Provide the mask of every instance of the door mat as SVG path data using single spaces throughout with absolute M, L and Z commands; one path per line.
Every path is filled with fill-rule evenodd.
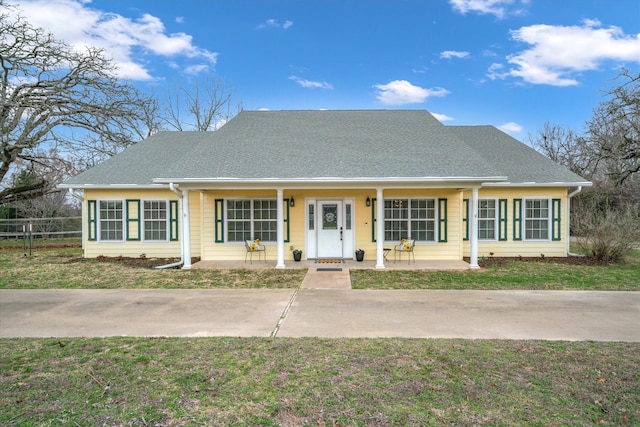
M 316 272 L 317 271 L 343 271 L 343 269 L 341 268 L 317 268 Z
M 315 263 L 324 263 L 322 264 L 329 263 L 341 263 L 344 261 L 341 259 L 319 259 L 315 261 L 317 262 Z

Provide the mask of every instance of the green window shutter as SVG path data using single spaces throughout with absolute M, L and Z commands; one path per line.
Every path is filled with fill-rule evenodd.
M 87 219 L 88 217 L 87 239 L 90 241 L 97 241 L 97 204 L 96 200 L 88 200 L 87 205 Z
M 513 199 L 513 241 L 522 241 L 522 199 Z
M 376 211 L 376 205 L 377 201 L 376 198 L 372 198 L 371 201 L 371 225 L 372 223 L 371 236 L 372 242 L 376 242 Z
M 172 199 L 169 203 L 170 232 L 170 241 L 178 241 L 179 237 L 178 219 L 179 217 L 178 201 Z
M 438 242 L 447 242 L 447 198 L 441 198 L 437 200 L 439 205 L 438 214 Z
M 469 199 L 463 199 L 463 214 L 462 221 L 464 229 L 463 240 L 468 242 L 469 238 Z
M 284 239 L 284 243 L 289 243 L 290 241 L 290 224 L 289 220 L 290 208 L 290 199 L 284 199 L 284 210 L 283 208 L 284 216 L 284 235 L 285 233 Z
M 552 241 L 561 241 L 561 199 L 552 199 Z
M 507 241 L 507 231 L 508 227 L 507 223 L 508 199 L 499 199 L 498 213 L 499 217 L 499 232 L 498 241 Z
M 140 208 L 141 204 L 140 200 L 132 200 L 128 199 L 125 204 L 126 224 L 126 241 L 137 241 L 141 240 Z
M 215 199 L 215 210 L 214 214 L 215 224 L 215 243 L 224 243 L 224 199 Z

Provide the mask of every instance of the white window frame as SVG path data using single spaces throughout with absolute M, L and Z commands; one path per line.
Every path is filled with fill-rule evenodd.
M 169 241 L 170 237 L 170 210 L 169 201 L 166 199 L 141 199 L 141 225 L 140 223 L 141 230 L 141 239 L 143 242 L 156 243 L 165 243 Z M 164 221 L 165 223 L 165 239 L 147 239 L 146 234 L 147 222 L 161 222 L 157 219 L 147 219 L 145 216 L 146 212 L 145 203 L 149 202 L 157 202 L 164 203 L 164 207 L 165 217 Z
M 120 243 L 125 242 L 126 236 L 126 201 L 123 199 L 101 199 L 97 201 L 96 215 L 97 219 L 97 239 L 99 242 L 112 243 Z M 108 221 L 113 222 L 119 221 L 121 225 L 120 231 L 121 235 L 121 239 L 103 239 L 102 232 L 103 221 Z M 120 207 L 121 217 L 119 220 L 115 219 L 105 219 L 103 220 L 102 215 L 103 211 L 102 207 L 102 203 L 117 203 L 120 202 Z
M 478 240 L 483 241 L 497 241 L 499 234 L 499 202 L 497 198 L 479 198 L 478 201 Z M 487 201 L 493 201 L 494 205 L 494 215 L 493 219 L 489 218 L 483 218 L 480 216 L 481 206 L 482 202 L 486 202 Z M 482 220 L 488 222 L 493 220 L 493 226 L 494 237 L 492 238 L 480 237 L 480 232 L 481 228 L 480 224 Z
M 523 198 L 522 217 L 522 237 L 524 241 L 535 242 L 546 242 L 551 241 L 552 233 L 552 201 L 550 197 L 529 197 Z M 537 217 L 529 218 L 527 211 L 527 203 L 537 201 L 546 201 L 547 205 L 546 230 L 547 238 L 528 238 L 527 233 L 528 230 L 527 225 L 527 221 L 543 221 L 544 223 L 545 218 Z
M 439 226 L 438 222 L 439 214 L 438 210 L 439 206 L 438 198 L 434 197 L 390 197 L 384 199 L 384 205 L 383 209 L 384 215 L 384 242 L 389 244 L 399 241 L 399 239 L 386 240 L 387 234 L 387 224 L 392 221 L 406 221 L 407 225 L 407 236 L 398 236 L 401 238 L 406 238 L 412 241 L 411 232 L 411 224 L 412 220 L 424 220 L 433 224 L 433 240 L 421 240 L 415 239 L 417 242 L 427 244 L 434 244 L 438 243 L 439 238 L 438 234 Z M 433 218 L 412 218 L 411 213 L 412 215 L 411 207 L 412 201 L 431 201 L 434 206 L 433 211 L 434 213 Z M 386 202 L 404 201 L 407 200 L 407 219 L 387 218 Z
M 273 202 L 276 206 L 273 211 L 276 212 L 276 218 L 269 219 L 268 221 L 273 221 L 277 227 L 277 198 L 259 198 L 234 198 L 224 199 L 225 235 L 224 234 L 225 243 L 234 244 L 244 244 L 246 240 L 252 240 L 259 237 L 255 235 L 255 223 L 263 220 L 261 219 L 255 219 L 255 202 L 264 201 Z M 231 232 L 230 223 L 237 222 L 233 219 L 230 219 L 229 210 L 229 202 L 237 202 L 239 201 L 245 202 L 246 201 L 250 202 L 250 217 L 242 219 L 242 221 L 248 221 L 250 224 L 249 238 L 240 240 L 229 240 L 229 233 Z M 266 240 L 260 239 L 261 242 L 275 244 L 277 240 Z

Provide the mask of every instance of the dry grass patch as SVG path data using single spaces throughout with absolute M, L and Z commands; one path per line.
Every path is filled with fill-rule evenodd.
M 239 338 L 159 339 L 112 338 L 108 339 L 0 339 L 0 425 L 262 425 L 411 426 L 434 425 L 636 425 L 640 424 L 640 343 L 624 343 L 379 339 L 285 339 Z
M 117 262 L 101 262 L 95 259 L 79 259 L 79 249 L 62 250 L 58 249 L 39 250 L 33 257 L 22 258 L 21 251 L 0 251 L 0 266 L 3 270 L 0 280 L 0 288 L 11 289 L 68 289 L 73 288 L 96 289 L 170 289 L 175 288 L 186 289 L 240 288 L 244 289 L 259 288 L 295 288 L 299 287 L 307 270 L 277 270 L 273 269 L 257 270 L 243 269 L 221 270 L 183 270 L 175 269 L 157 270 L 150 268 L 141 268 Z

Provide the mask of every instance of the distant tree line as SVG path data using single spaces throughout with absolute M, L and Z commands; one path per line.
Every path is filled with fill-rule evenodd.
M 573 234 L 581 236 L 588 252 L 603 259 L 618 260 L 634 247 L 640 247 L 640 73 L 635 74 L 624 68 L 615 79 L 615 85 L 605 93 L 602 101 L 594 108 L 591 119 L 586 123 L 586 131 L 581 133 L 557 124 L 546 123 L 543 128 L 530 138 L 531 145 L 556 162 L 565 166 L 577 174 L 593 182 L 593 187 L 584 189 L 573 201 L 572 221 L 571 225 Z

